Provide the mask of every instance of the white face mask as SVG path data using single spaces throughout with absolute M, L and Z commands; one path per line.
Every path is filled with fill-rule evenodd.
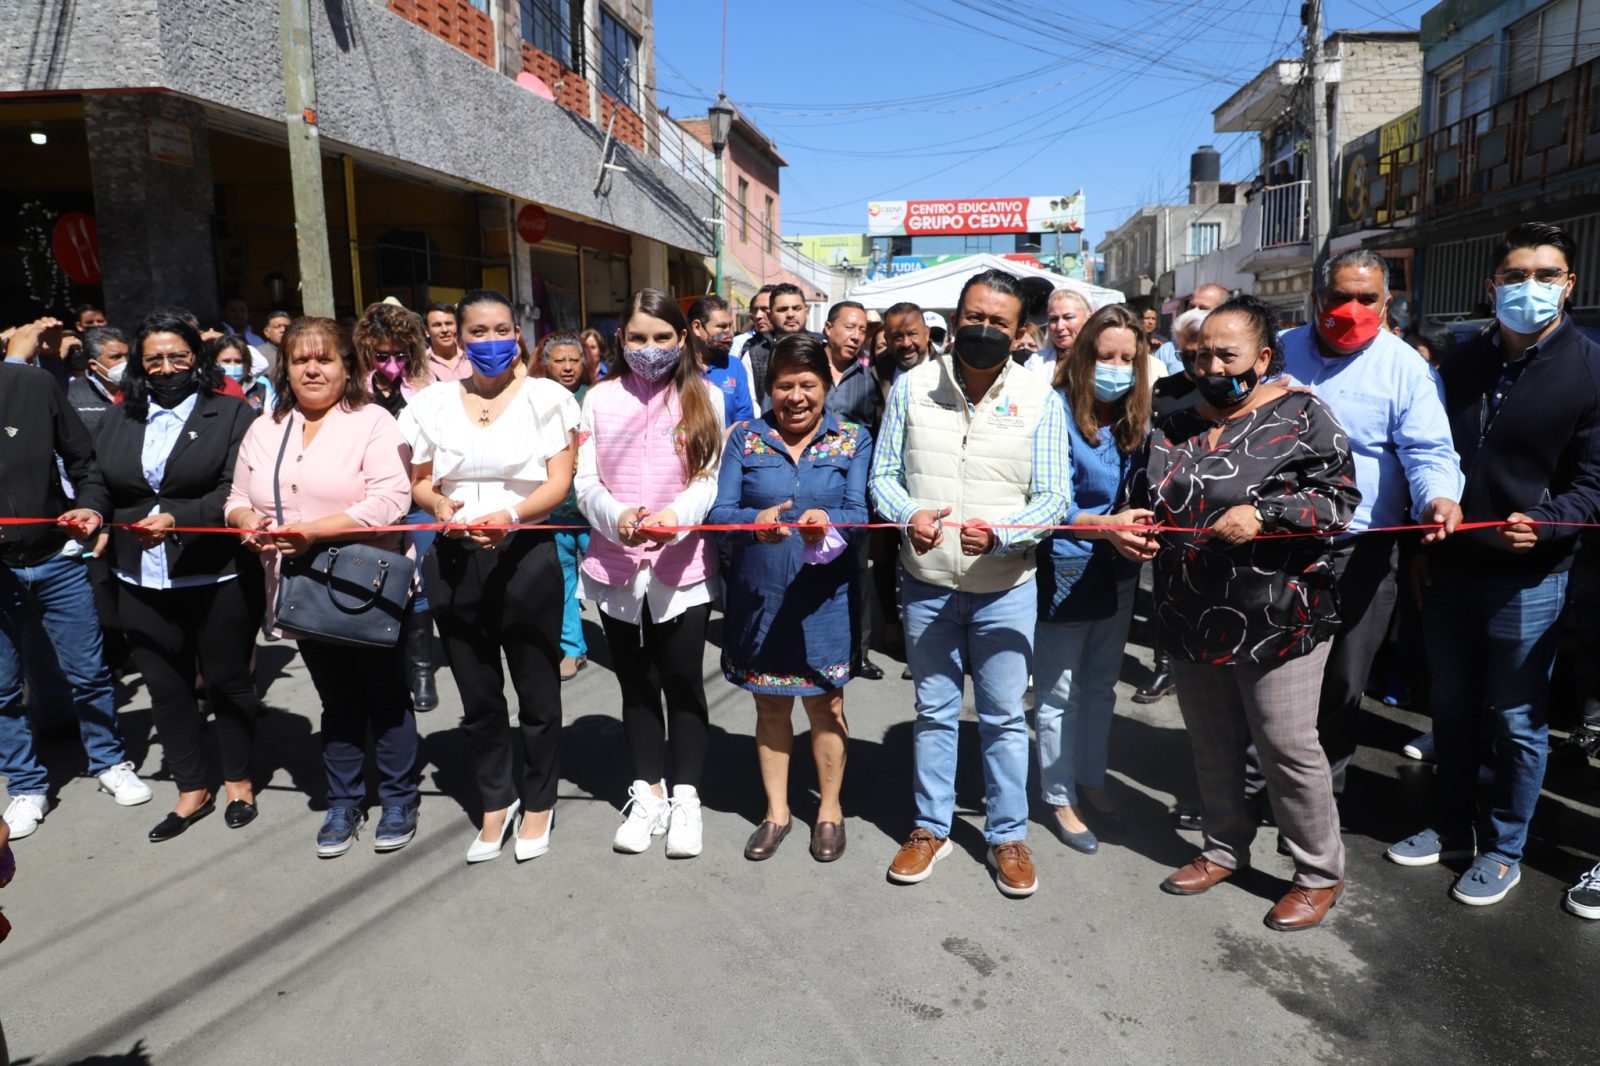
M 102 371 L 104 377 L 110 385 L 120 388 L 127 366 L 127 361 L 125 360 Z M 97 362 L 96 367 L 101 366 Z

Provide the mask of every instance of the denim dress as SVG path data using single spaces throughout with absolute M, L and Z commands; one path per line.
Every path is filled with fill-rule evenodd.
M 727 680 L 754 693 L 773 695 L 818 695 L 841 687 L 848 679 L 860 624 L 854 608 L 856 584 L 861 578 L 853 544 L 866 530 L 840 530 L 850 544 L 831 561 L 821 565 L 804 563 L 802 539 L 797 532 L 777 544 L 761 544 L 750 531 L 718 534 L 731 549 L 731 566 L 724 576 L 726 601 L 722 667 Z M 796 464 L 768 416 L 733 426 L 721 466 L 717 500 L 706 520 L 713 524 L 752 523 L 761 511 L 792 499 L 794 506 L 778 515 L 781 521 L 793 521 L 809 509 L 822 509 L 834 523 L 867 523 L 867 484 L 871 461 L 872 438 L 864 427 L 828 413 Z

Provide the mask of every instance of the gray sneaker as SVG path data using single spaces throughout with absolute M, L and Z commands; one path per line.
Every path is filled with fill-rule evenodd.
M 1475 840 L 1472 834 L 1461 837 L 1444 837 L 1432 828 L 1421 831 L 1391 846 L 1385 853 L 1386 858 L 1399 865 L 1416 867 L 1435 864 L 1443 860 L 1469 859 L 1475 857 Z

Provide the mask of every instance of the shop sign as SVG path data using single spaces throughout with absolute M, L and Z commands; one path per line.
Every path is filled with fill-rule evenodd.
M 1084 196 L 1080 193 L 1063 196 L 981 198 L 949 200 L 876 201 L 868 204 L 868 231 L 871 236 L 966 235 L 1042 232 L 1081 232 L 1084 224 Z
M 149 118 L 147 122 L 147 136 L 148 152 L 151 158 L 174 165 L 195 166 L 195 156 L 192 137 L 190 129 L 182 123 L 160 118 Z
M 519 210 L 516 221 L 518 234 L 527 244 L 537 244 L 544 240 L 550 230 L 550 216 L 540 205 L 530 203 L 525 205 Z

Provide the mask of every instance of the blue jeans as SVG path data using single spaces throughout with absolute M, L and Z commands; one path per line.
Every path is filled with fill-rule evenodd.
M 563 657 L 577 658 L 585 656 L 587 649 L 582 630 L 581 613 L 578 595 L 579 579 L 578 569 L 588 548 L 590 535 L 588 531 L 563 530 L 554 532 L 555 544 L 563 575 L 564 595 L 560 642 Z
M 405 534 L 407 544 L 415 548 L 417 572 L 417 594 L 412 598 L 412 612 L 424 612 L 430 610 L 423 572 L 423 562 L 438 535 L 438 530 L 426 529 Z M 414 507 L 405 517 L 404 522 L 409 525 L 430 524 L 437 521 L 434 515 L 419 507 Z
M 908 661 L 915 682 L 917 715 L 913 730 L 916 825 L 943 839 L 949 836 L 954 809 L 959 729 L 965 671 L 972 671 L 986 785 L 985 841 L 991 845 L 1023 840 L 1026 836 L 1029 741 L 1023 704 L 1037 614 L 1037 592 L 1032 582 L 1000 593 L 970 593 L 929 585 L 906 574 L 903 579 L 902 601 Z
M 1479 853 L 1511 866 L 1520 863 L 1545 772 L 1548 749 L 1548 697 L 1550 676 L 1559 639 L 1557 624 L 1564 605 L 1567 574 L 1553 574 L 1536 583 L 1490 575 L 1472 575 L 1436 569 L 1424 609 L 1424 635 L 1432 680 L 1431 699 L 1436 747 L 1439 831 L 1447 835 L 1466 834 L 1474 824 L 1474 792 L 1479 761 L 1480 725 L 1486 706 L 1494 737 L 1495 762 L 1488 835 L 1479 842 Z
M 84 561 L 57 557 L 32 567 L 0 567 L 0 775 L 6 776 L 10 795 L 45 795 L 49 777 L 36 758 L 23 702 L 21 649 L 25 644 L 23 633 L 31 615 L 41 623 L 71 690 L 90 773 L 99 774 L 126 760 L 117 722 L 111 673 L 104 660 L 100 627 Z
M 1109 733 L 1115 702 L 1115 690 L 1132 617 L 1133 599 L 1131 594 L 1112 618 L 1088 622 L 1065 623 L 1039 622 L 1035 633 L 1033 670 L 1036 696 L 1035 720 L 1042 800 L 1053 806 L 1076 806 L 1078 786 L 1103 787 L 1108 758 Z

